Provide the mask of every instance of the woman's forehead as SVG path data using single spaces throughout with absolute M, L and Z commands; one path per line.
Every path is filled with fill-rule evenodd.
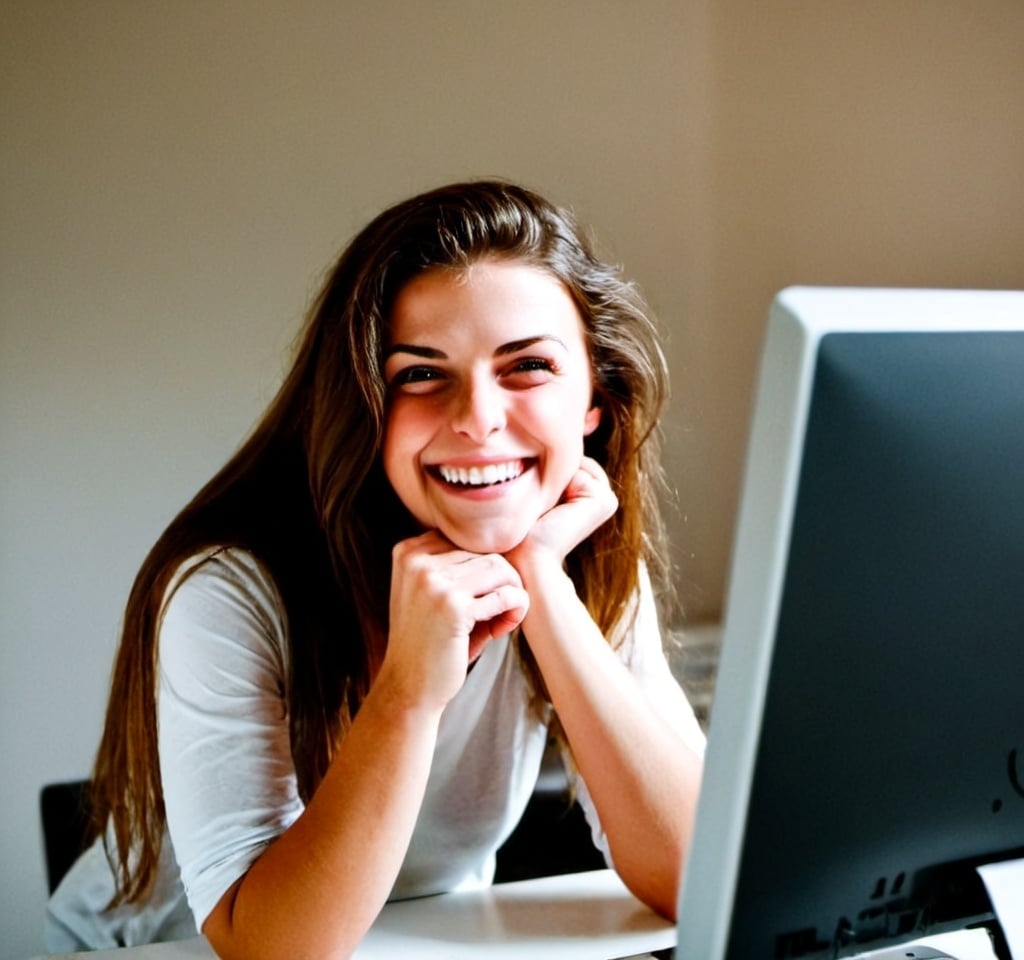
M 451 338 L 484 337 L 494 346 L 530 338 L 552 338 L 565 344 L 584 342 L 582 316 L 568 288 L 549 271 L 528 263 L 505 260 L 482 260 L 464 267 L 432 269 L 416 276 L 403 286 L 394 301 L 390 313 L 386 338 L 388 348 L 397 343 L 424 343 Z

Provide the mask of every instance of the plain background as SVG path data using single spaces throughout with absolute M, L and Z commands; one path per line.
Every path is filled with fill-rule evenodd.
M 1024 287 L 1024 9 L 1019 0 L 561 0 L 335 3 L 256 0 L 0 0 L 0 811 L 0 959 L 37 954 L 45 888 L 37 803 L 43 783 L 87 775 L 97 740 L 120 615 L 135 570 L 160 529 L 232 451 L 275 391 L 302 315 L 327 265 L 351 235 L 383 206 L 419 190 L 464 177 L 498 175 L 521 181 L 576 209 L 608 255 L 638 281 L 662 319 L 675 382 L 666 455 L 680 503 L 671 525 L 680 586 L 692 623 L 720 615 L 756 361 L 772 293 L 790 283 Z

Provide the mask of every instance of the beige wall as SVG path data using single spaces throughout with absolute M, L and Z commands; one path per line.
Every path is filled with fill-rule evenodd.
M 700 215 L 703 231 L 697 310 L 686 318 L 685 342 L 675 355 L 675 382 L 684 430 L 678 430 L 674 451 L 687 523 L 677 538 L 686 551 L 683 592 L 697 615 L 716 612 L 721 601 L 763 318 L 774 291 L 792 283 L 993 287 L 1024 287 L 1024 7 L 1014 0 L 962 3 L 955 0 L 758 0 L 719 0 L 709 5 L 707 83 L 710 119 Z
M 794 281 L 1024 287 L 1024 8 L 1017 2 L 744 2 L 733 0 L 602 0 L 341 4 L 324 0 L 125 3 L 120 0 L 0 0 L 0 496 L 0 930 L 0 960 L 38 950 L 38 916 L 44 896 L 35 804 L 42 782 L 86 774 L 96 741 L 118 618 L 134 569 L 162 524 L 228 453 L 273 392 L 289 340 L 322 268 L 352 231 L 384 204 L 425 186 L 467 175 L 498 174 L 523 180 L 576 207 L 646 291 L 666 324 L 675 385 L 667 458 L 680 493 L 680 515 L 673 527 L 682 591 L 694 620 L 719 613 L 757 350 L 767 303 L 775 289 Z

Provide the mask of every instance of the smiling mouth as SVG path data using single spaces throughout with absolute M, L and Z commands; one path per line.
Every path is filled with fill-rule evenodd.
M 514 460 L 505 462 L 466 467 L 441 464 L 431 470 L 446 483 L 456 486 L 467 487 L 486 487 L 508 482 L 517 478 L 525 471 L 526 467 L 523 460 Z

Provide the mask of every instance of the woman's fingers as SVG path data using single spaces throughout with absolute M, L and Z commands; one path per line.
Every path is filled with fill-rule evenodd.
M 390 622 L 387 659 L 399 672 L 404 688 L 417 690 L 424 697 L 445 702 L 460 688 L 469 665 L 492 638 L 506 634 L 524 619 L 529 602 L 519 574 L 506 559 L 496 554 L 478 555 L 454 548 L 439 534 L 432 532 L 399 543 L 394 550 Z
M 525 618 L 529 605 L 528 593 L 521 587 L 503 586 L 476 599 L 475 609 L 476 623 L 470 632 L 468 652 L 470 662 L 475 661 L 490 640 L 506 635 L 518 626 Z

